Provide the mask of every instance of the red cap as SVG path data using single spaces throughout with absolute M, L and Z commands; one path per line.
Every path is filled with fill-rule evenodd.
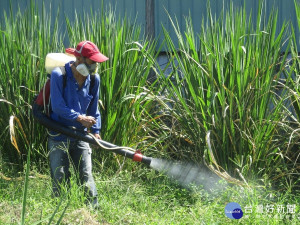
M 76 56 L 82 56 L 90 59 L 96 62 L 104 62 L 108 60 L 108 57 L 107 57 L 100 52 L 97 46 L 93 43 L 89 41 L 82 41 L 77 45 L 76 49 L 72 48 L 67 48 L 65 52 Z

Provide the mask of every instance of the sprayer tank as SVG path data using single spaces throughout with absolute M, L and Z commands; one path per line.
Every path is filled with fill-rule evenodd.
M 48 53 L 45 60 L 45 68 L 47 73 L 50 74 L 51 74 L 52 70 L 57 67 L 61 67 L 65 66 L 66 63 L 71 61 L 75 61 L 76 60 L 75 57 L 68 54 L 62 53 Z

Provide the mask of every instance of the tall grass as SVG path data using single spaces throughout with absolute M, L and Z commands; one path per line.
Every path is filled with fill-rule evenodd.
M 22 134 L 18 139 L 20 146 L 20 154 L 13 150 L 9 140 L 8 123 L 10 115 L 16 116 L 21 122 L 29 140 L 33 145 L 35 151 L 32 155 L 32 160 L 38 162 L 39 158 L 45 160 L 40 156 L 45 156 L 44 145 L 46 136 L 39 126 L 33 122 L 31 114 L 31 102 L 33 97 L 43 84 L 45 80 L 44 57 L 48 52 L 61 50 L 62 43 L 58 33 L 58 24 L 56 19 L 55 24 L 51 24 L 51 18 L 46 13 L 44 7 L 40 15 L 32 1 L 30 8 L 21 13 L 20 9 L 14 16 L 11 8 L 9 13 L 4 12 L 4 16 L 5 20 L 1 23 L 1 31 L 0 40 L 1 50 L 0 55 L 1 59 L 0 66 L 1 73 L 0 78 L 0 93 L 1 105 L 0 109 L 1 117 L 0 124 L 1 130 L 0 134 L 2 142 L 0 149 L 3 154 L 5 161 L 16 163 L 15 167 L 22 165 L 23 155 L 26 154 L 26 146 L 24 141 L 22 141 Z
M 256 20 L 257 24 L 253 25 L 253 18 L 247 16 L 246 8 L 236 9 L 232 4 L 229 11 L 217 18 L 212 15 L 208 3 L 208 17 L 203 21 L 201 30 L 198 35 L 193 31 L 192 21 L 187 17 L 186 22 L 186 30 L 182 34 L 176 21 L 170 17 L 171 22 L 177 36 L 179 47 L 175 46 L 168 31 L 164 28 L 164 35 L 173 73 L 165 80 L 169 95 L 167 96 L 174 102 L 173 107 L 168 109 L 176 121 L 174 129 L 181 133 L 192 142 L 188 155 L 200 163 L 204 154 L 207 160 L 218 170 L 223 171 L 223 169 L 238 177 L 243 176 L 255 178 L 263 177 L 278 183 L 284 189 L 295 187 L 297 180 L 295 176 L 291 176 L 290 163 L 296 163 L 297 157 L 289 158 L 289 141 L 287 137 L 294 131 L 287 119 L 288 111 L 284 104 L 284 100 L 287 96 L 282 91 L 281 96 L 276 95 L 280 74 L 285 68 L 285 61 L 287 53 L 282 56 L 282 52 L 289 51 L 290 43 L 288 36 L 288 26 L 285 22 L 281 28 L 277 31 L 277 23 L 278 13 L 274 10 L 270 13 L 269 17 L 265 17 L 261 4 Z M 181 147 L 177 148 L 178 154 L 182 156 Z M 287 43 L 287 49 L 282 48 Z M 287 83 L 283 88 L 288 89 Z M 170 78 L 176 79 L 175 83 Z

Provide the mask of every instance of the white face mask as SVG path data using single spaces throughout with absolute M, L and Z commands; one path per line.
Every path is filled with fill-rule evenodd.
M 76 67 L 76 69 L 82 76 L 88 76 L 90 73 L 87 67 L 84 63 L 80 64 Z
M 84 76 L 88 76 L 90 74 L 95 74 L 97 71 L 97 63 L 92 64 L 88 64 L 85 62 L 86 63 L 79 64 L 76 68 L 77 71 Z

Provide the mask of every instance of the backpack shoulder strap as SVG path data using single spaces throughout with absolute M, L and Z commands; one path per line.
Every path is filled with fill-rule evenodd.
M 47 74 L 47 80 L 45 84 L 43 89 L 41 90 L 42 94 L 42 102 L 44 109 L 44 113 L 49 116 L 50 116 L 51 110 L 51 101 L 50 88 L 50 84 L 51 74 Z M 66 72 L 65 67 L 59 67 L 62 73 L 63 79 L 63 88 L 65 88 L 67 80 Z M 38 102 L 38 104 L 42 104 L 40 103 Z M 39 99 L 39 96 L 38 97 Z
M 63 79 L 63 88 L 67 87 L 66 86 L 67 78 L 66 74 L 66 70 L 64 66 L 62 67 L 60 67 L 61 73 L 62 71 Z
M 95 84 L 95 75 L 90 75 L 91 83 L 90 81 L 89 93 L 91 93 L 91 91 Z

